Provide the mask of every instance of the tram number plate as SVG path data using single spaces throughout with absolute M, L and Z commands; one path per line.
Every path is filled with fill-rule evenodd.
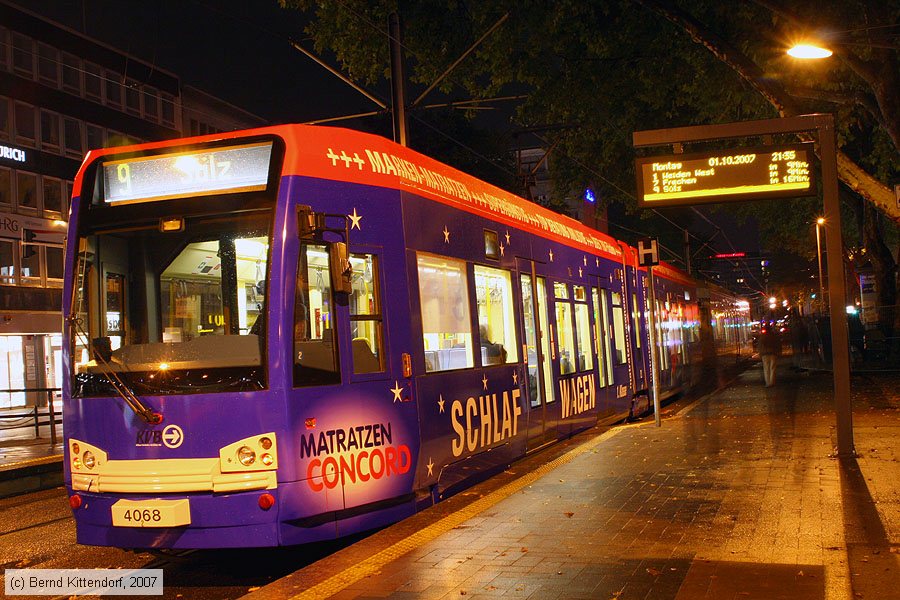
M 189 525 L 191 521 L 189 503 L 188 498 L 178 500 L 145 500 L 141 501 L 119 500 L 111 507 L 113 527 L 173 527 Z

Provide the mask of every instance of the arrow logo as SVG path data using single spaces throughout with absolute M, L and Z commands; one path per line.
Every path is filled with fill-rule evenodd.
M 184 435 L 182 429 L 176 425 L 169 425 L 164 428 L 162 435 L 163 442 L 166 447 L 174 449 L 179 447 L 182 443 L 184 439 Z

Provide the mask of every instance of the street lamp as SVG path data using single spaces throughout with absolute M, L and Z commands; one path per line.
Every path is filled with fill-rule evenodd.
M 833 53 L 831 50 L 809 43 L 795 45 L 786 51 L 789 56 L 800 59 L 820 59 L 830 57 Z
M 825 220 L 823 217 L 819 217 L 816 221 L 816 231 L 817 253 L 818 263 L 819 285 L 819 300 L 820 306 L 824 307 L 825 298 L 824 294 L 823 273 L 820 229 L 825 224 Z

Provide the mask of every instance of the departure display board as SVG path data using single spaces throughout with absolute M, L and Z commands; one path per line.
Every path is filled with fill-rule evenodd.
M 787 146 L 769 146 L 758 148 L 742 148 L 703 153 L 639 158 L 635 162 L 639 207 L 670 206 L 769 198 L 806 196 L 816 194 L 811 161 L 813 153 L 812 144 L 798 144 Z
M 206 195 L 266 190 L 267 185 L 273 142 L 263 142 L 250 144 L 214 147 L 197 150 L 109 161 L 102 164 L 103 201 L 108 204 L 127 204 Z

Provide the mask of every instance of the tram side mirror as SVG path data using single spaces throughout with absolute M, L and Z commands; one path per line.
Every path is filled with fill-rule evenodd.
M 329 246 L 330 272 L 332 288 L 334 292 L 345 293 L 350 293 L 352 290 L 352 267 L 349 258 L 349 252 L 347 244 L 343 242 L 331 242 Z
M 297 208 L 297 215 L 298 235 L 300 238 L 311 237 L 316 233 L 325 229 L 325 215 L 322 213 L 317 213 L 313 212 L 310 206 L 300 204 Z

